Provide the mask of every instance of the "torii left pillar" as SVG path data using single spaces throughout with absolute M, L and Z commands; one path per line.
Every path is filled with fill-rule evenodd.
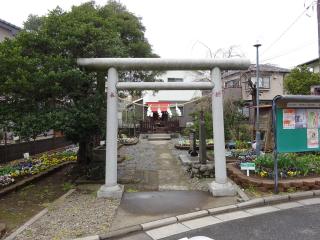
M 110 68 L 108 71 L 108 78 L 107 101 L 107 112 L 106 143 L 106 150 L 105 183 L 99 190 L 97 194 L 98 197 L 111 198 L 121 198 L 123 193 L 123 189 L 124 189 L 122 185 L 117 184 L 117 142 L 118 124 L 118 120 L 117 116 L 118 112 L 118 102 L 116 85 L 118 81 L 118 71 L 114 68 Z

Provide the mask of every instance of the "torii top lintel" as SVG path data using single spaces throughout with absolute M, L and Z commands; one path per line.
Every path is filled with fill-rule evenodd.
M 250 65 L 249 59 L 238 58 L 220 59 L 176 59 L 154 58 L 78 58 L 77 61 L 78 65 L 89 69 L 96 70 L 106 70 L 109 68 L 113 67 L 119 70 L 211 70 L 216 67 L 222 70 L 246 70 Z

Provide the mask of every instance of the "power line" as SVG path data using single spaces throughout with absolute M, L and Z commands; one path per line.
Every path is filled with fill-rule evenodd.
M 302 49 L 311 45 L 315 44 L 317 42 L 309 42 L 308 44 L 301 46 L 298 47 L 290 50 L 278 55 L 267 58 L 261 60 L 261 62 L 265 62 L 271 60 L 284 56 L 291 54 Z
M 272 42 L 262 53 L 262 55 L 275 45 L 289 30 L 293 27 L 296 23 L 309 9 L 312 5 L 314 5 L 315 2 L 312 2 L 311 4 L 307 6 L 303 12 L 286 28 L 280 35 L 277 39 Z

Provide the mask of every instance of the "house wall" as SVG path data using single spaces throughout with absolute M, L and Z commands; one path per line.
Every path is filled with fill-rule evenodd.
M 144 91 L 143 94 L 143 101 L 144 103 L 148 102 L 167 101 L 174 103 L 177 102 L 189 101 L 190 99 L 201 96 L 201 91 L 193 90 L 183 90 L 185 91 L 177 90 L 162 90 L 157 92 L 155 91 Z M 184 83 L 185 82 L 190 82 L 200 80 L 201 76 L 198 72 L 194 71 L 167 71 L 162 75 L 157 78 L 161 79 L 164 82 L 168 82 L 168 78 L 182 78 Z
M 0 28 L 0 42 L 4 40 L 6 38 L 11 38 L 13 37 L 12 33 L 8 30 L 1 27 Z
M 264 75 L 266 76 L 270 76 L 270 89 L 261 89 L 260 101 L 261 100 L 271 100 L 277 95 L 282 95 L 284 92 L 283 82 L 284 78 L 284 74 L 282 73 L 272 73 L 268 74 L 266 73 Z M 245 88 L 245 83 L 243 82 L 241 83 L 242 87 L 242 96 L 243 100 L 247 101 L 251 101 L 252 99 L 252 97 L 249 90 Z
M 310 70 L 315 73 L 319 73 L 320 72 L 320 68 L 318 60 L 317 62 L 314 62 L 308 65 L 307 65 Z
M 183 116 L 179 117 L 179 123 L 181 127 L 186 127 L 187 123 L 189 122 L 193 122 L 193 116 L 192 118 L 191 114 L 196 111 L 196 105 L 193 101 L 193 103 L 185 104 L 184 107 Z
M 228 101 L 237 101 L 242 99 L 242 88 L 240 87 L 236 87 L 238 88 L 225 88 L 223 91 L 223 98 L 225 102 Z

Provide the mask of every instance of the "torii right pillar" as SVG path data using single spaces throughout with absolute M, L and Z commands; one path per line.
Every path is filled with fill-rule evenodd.
M 236 195 L 236 190 L 229 181 L 228 183 L 226 166 L 225 147 L 224 122 L 223 111 L 223 96 L 222 91 L 221 70 L 216 67 L 211 71 L 211 79 L 214 85 L 212 92 L 212 102 L 213 126 L 214 148 L 215 176 L 215 180 L 209 184 L 209 190 L 213 196 L 232 196 Z

